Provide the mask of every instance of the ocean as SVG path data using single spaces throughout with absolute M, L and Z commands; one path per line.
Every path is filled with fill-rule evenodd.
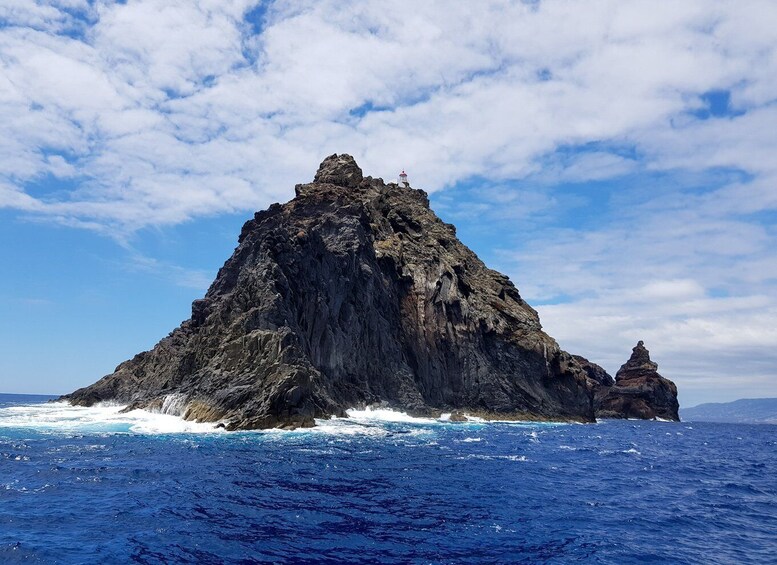
M 46 397 L 0 395 L 0 563 L 144 563 L 599 563 L 777 563 L 777 426 L 608 420 L 597 424 L 463 423 L 418 419 L 386 411 L 352 412 L 353 418 L 325 421 L 312 430 L 229 433 L 167 415 L 142 412 L 118 414 L 118 407 L 78 408 L 46 401 Z

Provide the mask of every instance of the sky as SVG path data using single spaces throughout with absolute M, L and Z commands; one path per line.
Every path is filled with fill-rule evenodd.
M 91 383 L 139 351 L 149 349 L 183 320 L 235 246 L 242 223 L 255 211 L 292 198 L 294 183 L 310 181 L 324 156 L 350 152 L 367 174 L 392 181 L 405 168 L 414 187 L 429 191 L 433 208 L 488 265 L 509 275 L 562 348 L 595 361 L 614 374 L 641 338 L 664 375 L 678 384 L 681 405 L 777 395 L 777 4 L 771 0 L 589 1 L 544 0 L 467 2 L 176 0 L 4 0 L 0 6 L 0 392 L 61 394 Z

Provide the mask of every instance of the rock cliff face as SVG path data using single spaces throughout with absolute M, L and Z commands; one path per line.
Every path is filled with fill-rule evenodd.
M 204 298 L 193 303 L 191 317 L 149 351 L 119 365 L 114 373 L 63 398 L 85 406 L 104 401 L 127 403 L 129 407 L 154 409 L 201 421 L 221 421 L 229 429 L 312 426 L 315 418 L 342 415 L 347 408 L 379 403 L 420 415 L 467 412 L 487 417 L 593 421 L 594 391 L 589 373 L 542 330 L 537 313 L 523 299 L 507 277 L 487 268 L 457 237 L 454 226 L 444 223 L 430 210 L 426 193 L 365 176 L 350 155 L 331 155 L 321 165 L 312 183 L 296 185 L 296 197 L 285 205 L 274 204 L 244 225 L 235 252 L 222 268 Z
M 628 418 L 651 419 L 659 418 L 669 420 L 679 421 L 677 393 L 677 389 L 674 383 L 658 374 L 656 363 L 652 362 L 643 342 L 639 341 L 633 349 L 631 357 L 619 370 L 613 384 L 611 376 L 608 384 L 605 378 L 600 382 L 600 386 L 594 388 L 595 394 L 594 408 L 596 416 L 600 418 Z M 588 372 L 588 366 L 599 367 L 583 359 L 581 363 Z
M 605 369 L 583 357 L 578 355 L 573 355 L 574 360 L 581 366 L 585 373 L 588 387 L 593 397 L 594 413 L 596 417 L 601 417 L 598 412 L 601 402 L 615 382 L 613 378 Z

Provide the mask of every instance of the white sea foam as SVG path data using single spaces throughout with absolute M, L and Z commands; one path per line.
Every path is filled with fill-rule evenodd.
M 161 413 L 154 413 L 144 410 L 135 410 L 125 413 L 120 413 L 124 406 L 113 404 L 99 404 L 92 407 L 73 406 L 65 402 L 49 403 L 13 406 L 0 409 L 0 428 L 25 428 L 54 433 L 129 433 L 152 434 L 187 433 L 211 433 L 219 431 L 214 423 L 199 423 L 186 421 L 176 415 Z
M 134 433 L 153 435 L 160 434 L 225 433 L 222 428 L 217 428 L 215 423 L 200 423 L 183 420 L 180 416 L 185 405 L 185 398 L 181 395 L 168 395 L 158 411 L 138 410 L 122 413 L 124 405 L 104 403 L 89 407 L 73 406 L 65 402 L 22 405 L 0 408 L 0 428 L 16 428 L 31 429 L 45 433 L 88 434 Z M 369 436 L 382 437 L 400 434 L 417 435 L 431 433 L 430 425 L 443 425 L 441 421 L 425 418 L 414 418 L 405 413 L 382 409 L 348 410 L 348 418 L 334 418 L 327 420 L 317 420 L 315 428 L 297 429 L 290 433 L 308 433 L 351 436 Z M 285 434 L 290 432 L 279 430 L 262 430 L 262 434 Z M 396 424 L 406 424 L 400 430 L 396 429 Z
M 479 418 L 470 417 L 464 422 L 450 422 L 450 413 L 444 413 L 438 419 L 432 418 L 415 417 L 403 412 L 386 408 L 378 408 L 368 407 L 364 409 L 346 409 L 347 418 L 316 419 L 316 427 L 303 430 L 295 430 L 296 434 L 300 431 L 338 435 L 354 435 L 391 436 L 399 434 L 416 435 L 430 434 L 441 426 L 464 426 L 481 425 L 486 422 Z M 405 424 L 401 429 L 397 429 L 396 424 Z M 479 437 L 468 441 L 480 441 Z
M 304 432 L 351 436 L 370 436 L 383 437 L 403 434 L 412 436 L 431 433 L 434 426 L 449 424 L 447 421 L 428 418 L 420 418 L 411 416 L 406 413 L 387 409 L 369 407 L 363 410 L 351 409 L 346 411 L 347 417 L 343 418 L 333 417 L 329 419 L 322 419 L 316 420 L 316 426 L 303 430 L 294 430 L 295 433 Z M 401 429 L 396 429 L 396 424 L 404 424 Z
M 163 402 L 160 412 L 167 415 L 182 416 L 186 405 L 187 398 L 185 395 L 178 393 L 174 393 L 166 396 Z
M 290 433 L 305 433 L 320 434 L 338 436 L 359 436 L 386 437 L 392 434 L 391 430 L 379 425 L 367 425 L 363 423 L 352 421 L 346 418 L 334 418 L 327 420 L 317 420 L 315 427 L 302 430 L 294 430 Z
M 0 428 L 27 428 L 49 433 L 133 433 L 153 435 L 157 434 L 226 433 L 214 423 L 199 423 L 184 420 L 180 417 L 187 401 L 183 395 L 171 394 L 165 398 L 160 409 L 152 411 L 138 410 L 122 413 L 125 406 L 114 403 L 103 403 L 90 407 L 73 406 L 65 402 L 58 402 L 11 406 L 0 409 Z M 264 430 L 255 433 L 269 434 L 306 433 L 353 436 L 366 436 L 385 437 L 403 434 L 408 436 L 430 434 L 442 426 L 450 427 L 473 426 L 479 428 L 489 423 L 479 418 L 471 417 L 466 422 L 449 422 L 450 414 L 443 414 L 439 419 L 413 417 L 404 412 L 381 408 L 367 408 L 362 410 L 352 409 L 346 411 L 348 418 L 319 419 L 313 428 L 296 429 L 291 432 L 280 430 Z M 463 441 L 479 441 L 478 437 Z M 536 431 L 530 435 L 536 441 Z
M 504 424 L 537 427 L 567 425 L 563 422 L 545 422 L 510 420 L 489 420 L 476 416 L 464 413 L 464 421 L 451 422 L 451 413 L 442 413 L 439 418 L 426 418 L 410 416 L 407 413 L 385 408 L 374 408 L 368 407 L 364 410 L 350 409 L 345 411 L 352 420 L 360 421 L 405 423 L 423 425 L 450 424 L 460 425 L 475 424 Z
M 525 455 L 495 455 L 473 454 L 467 454 L 469 455 L 457 457 L 457 459 L 464 460 L 470 459 L 489 460 L 505 460 L 517 462 L 524 462 L 528 461 Z
M 427 425 L 432 424 L 439 424 L 442 420 L 426 418 L 413 417 L 404 412 L 395 411 L 390 409 L 374 408 L 367 407 L 363 410 L 350 409 L 346 411 L 349 418 L 354 421 L 361 422 L 388 422 Z

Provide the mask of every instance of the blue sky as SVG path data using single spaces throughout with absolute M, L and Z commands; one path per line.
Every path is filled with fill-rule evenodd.
M 683 404 L 777 395 L 777 27 L 777 6 L 772 2 L 688 1 L 663 5 L 645 1 L 426 3 L 402 2 L 305 2 L 5 0 L 0 13 L 0 392 L 63 393 L 96 380 L 125 359 L 151 346 L 183 320 L 234 247 L 241 224 L 255 211 L 293 196 L 293 184 L 310 180 L 324 155 L 351 152 L 367 174 L 392 179 L 405 167 L 414 186 L 429 191 L 434 208 L 490 266 L 509 274 L 527 300 L 539 310 L 545 328 L 567 350 L 587 356 L 614 373 L 638 339 L 644 339 L 664 375 L 677 381 Z

